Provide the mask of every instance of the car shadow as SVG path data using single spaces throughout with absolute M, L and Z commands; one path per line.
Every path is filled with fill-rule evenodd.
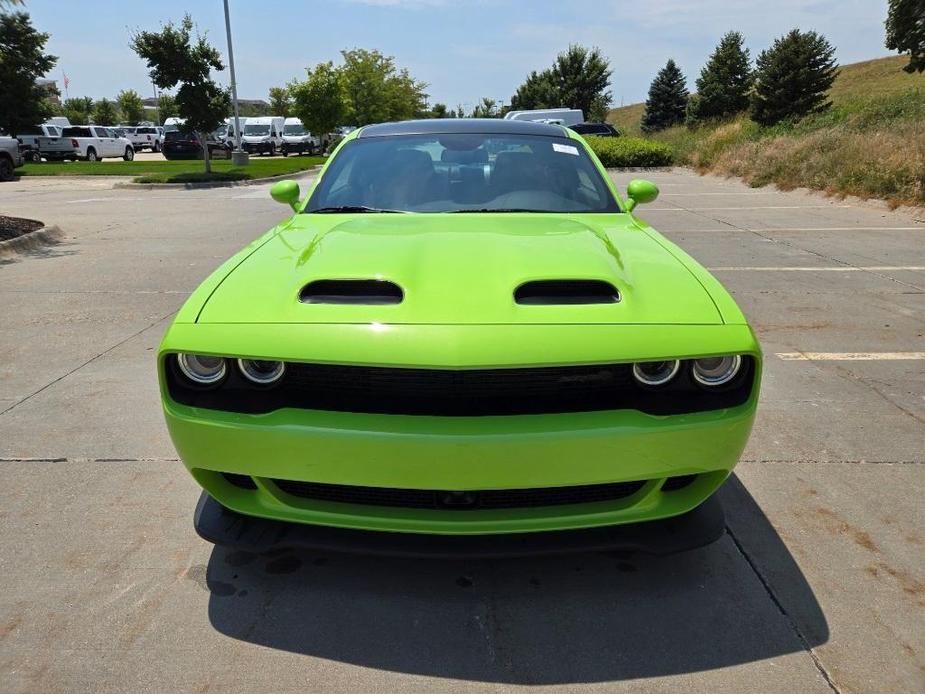
M 829 628 L 813 593 L 784 543 L 740 481 L 733 475 L 720 492 L 727 514 L 727 534 L 709 547 L 667 557 L 605 553 L 523 559 L 480 561 L 434 561 L 326 555 L 295 551 L 257 555 L 215 547 L 207 571 L 210 621 L 219 632 L 242 641 L 355 665 L 417 675 L 509 684 L 559 684 L 601 682 L 695 672 L 772 658 L 826 642 Z

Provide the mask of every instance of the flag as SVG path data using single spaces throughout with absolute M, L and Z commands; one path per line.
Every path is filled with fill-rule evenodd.
M 63 83 L 66 90 L 69 86 L 70 81 L 66 73 L 62 73 L 63 75 Z

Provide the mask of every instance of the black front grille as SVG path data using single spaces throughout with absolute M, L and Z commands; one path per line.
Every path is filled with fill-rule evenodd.
M 647 388 L 634 381 L 630 364 L 498 369 L 452 370 L 331 365 L 288 362 L 282 381 L 271 387 L 258 388 L 241 376 L 233 360 L 229 360 L 227 378 L 220 385 L 206 388 L 194 386 L 180 374 L 173 356 L 167 362 L 167 383 L 172 398 L 179 403 L 204 408 L 255 414 L 290 408 L 381 414 L 452 416 L 520 415 L 634 409 L 650 414 L 664 415 L 713 410 L 742 405 L 748 398 L 754 376 L 754 360 L 744 356 L 742 372 L 729 385 L 708 390 L 694 384 L 688 365 L 665 387 Z
M 466 491 L 425 490 L 341 485 L 274 479 L 274 484 L 281 490 L 290 495 L 305 499 L 363 505 L 446 510 L 462 510 L 526 508 L 611 501 L 627 498 L 645 486 L 645 481 L 638 481 L 592 485 L 546 488 Z

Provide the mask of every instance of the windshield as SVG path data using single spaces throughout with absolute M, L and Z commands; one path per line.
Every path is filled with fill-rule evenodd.
M 303 125 L 299 124 L 289 124 L 284 126 L 284 135 L 303 135 L 307 134 L 305 129 Z
M 247 124 L 244 126 L 243 133 L 245 135 L 268 135 L 270 130 L 270 125 Z
M 593 162 L 578 142 L 566 138 L 518 135 L 466 134 L 442 134 L 360 138 L 348 142 L 331 162 L 307 204 L 305 212 L 371 211 L 432 212 L 506 212 L 529 211 L 554 212 L 620 212 L 615 200 Z

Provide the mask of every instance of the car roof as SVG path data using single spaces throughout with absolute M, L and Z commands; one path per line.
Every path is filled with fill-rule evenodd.
M 509 120 L 490 118 L 462 118 L 440 119 L 414 120 L 370 125 L 362 128 L 357 137 L 362 138 L 404 135 L 445 134 L 497 134 L 530 135 L 552 137 L 568 137 L 567 131 L 562 126 L 526 121 Z

